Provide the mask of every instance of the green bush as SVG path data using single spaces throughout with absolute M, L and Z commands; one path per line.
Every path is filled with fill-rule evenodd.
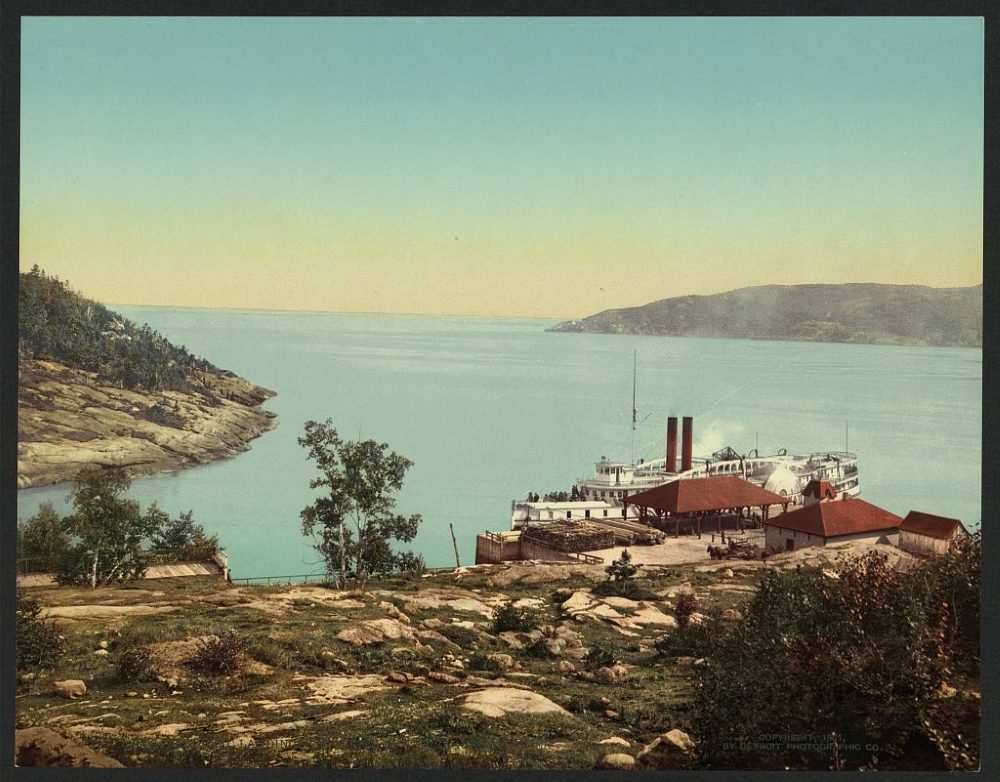
M 42 608 L 35 599 L 18 591 L 16 606 L 15 639 L 15 664 L 17 668 L 48 668 L 54 666 L 63 653 L 63 643 L 53 623 L 38 618 Z
M 477 652 L 470 655 L 468 662 L 468 668 L 472 670 L 494 672 L 501 672 L 503 668 L 499 660 L 481 652 Z
M 584 659 L 584 664 L 588 669 L 593 670 L 605 667 L 611 667 L 616 663 L 621 655 L 621 650 L 616 647 L 599 643 L 596 643 L 592 645 Z
M 978 700 L 963 689 L 979 690 L 979 662 L 961 659 L 979 618 L 973 618 L 980 562 L 973 541 L 968 552 L 961 549 L 930 561 L 908 575 L 896 572 L 876 551 L 844 561 L 832 575 L 809 567 L 764 575 L 756 595 L 732 630 L 709 646 L 706 665 L 697 667 L 698 680 L 692 718 L 692 736 L 698 744 L 698 763 L 703 768 L 751 768 L 846 769 L 964 770 L 978 766 L 979 710 L 958 708 Z M 836 757 L 792 744 L 777 751 L 739 748 L 741 737 L 780 733 L 842 737 Z M 964 668 L 959 676 L 955 662 L 960 659 Z
M 537 628 L 541 622 L 541 618 L 536 611 L 522 607 L 516 607 L 510 600 L 496 607 L 492 617 L 492 625 L 495 633 L 510 631 L 519 632 L 529 632 Z
M 197 650 L 189 661 L 193 668 L 199 672 L 218 675 L 235 673 L 238 669 L 245 646 L 245 641 L 233 633 L 197 641 Z
M 670 657 L 680 657 L 684 656 L 703 657 L 709 654 L 718 641 L 721 631 L 719 624 L 713 620 L 700 623 L 686 623 L 665 637 L 658 640 L 655 646 L 657 651 L 661 656 Z
M 675 601 L 674 610 L 678 623 L 681 627 L 687 626 L 690 620 L 691 615 L 697 611 L 698 605 L 695 595 L 690 593 L 681 593 Z
M 633 564 L 631 556 L 627 549 L 623 549 L 621 556 L 604 569 L 608 576 L 609 581 L 618 589 L 619 593 L 624 592 L 626 585 L 636 574 L 642 566 Z
M 57 513 L 51 503 L 46 502 L 40 505 L 37 513 L 22 525 L 18 525 L 18 564 L 20 573 L 39 572 L 54 572 L 71 547 L 70 537 L 65 530 L 62 517 Z
M 154 676 L 153 666 L 154 662 L 151 654 L 147 648 L 140 646 L 133 646 L 129 645 L 117 652 L 115 663 L 116 677 L 124 682 L 139 682 L 151 680 Z

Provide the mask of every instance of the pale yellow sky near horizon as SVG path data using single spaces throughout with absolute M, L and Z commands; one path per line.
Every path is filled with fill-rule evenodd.
M 424 19 L 24 18 L 22 38 L 20 261 L 22 271 L 37 265 L 105 303 L 229 308 L 571 318 L 681 295 L 717 293 L 752 285 L 863 282 L 963 287 L 983 280 L 983 21 L 968 18 L 804 19 Z

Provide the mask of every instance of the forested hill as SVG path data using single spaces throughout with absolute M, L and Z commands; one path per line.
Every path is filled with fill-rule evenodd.
M 982 347 L 983 321 L 983 285 L 964 288 L 939 288 L 861 283 L 849 284 L 773 285 L 743 288 L 720 294 L 704 296 L 691 295 L 666 299 L 636 307 L 610 310 L 554 326 L 548 331 L 833 342 L 925 346 Z
M 70 481 L 80 470 L 99 466 L 121 468 L 133 476 L 175 470 L 233 456 L 249 448 L 249 442 L 275 426 L 275 415 L 259 406 L 275 394 L 174 345 L 146 324 L 140 326 L 74 291 L 67 283 L 36 268 L 20 275 L 18 383 L 18 488 Z
M 98 383 L 129 390 L 198 392 L 213 395 L 205 381 L 208 376 L 233 376 L 204 359 L 190 354 L 185 347 L 176 347 L 145 323 L 140 327 L 101 304 L 83 296 L 57 277 L 47 275 L 36 265 L 29 273 L 20 273 L 19 310 L 19 358 L 23 362 L 34 359 L 55 361 L 68 367 L 95 373 Z M 256 399 L 236 400 L 246 404 L 259 404 L 271 394 L 264 392 Z

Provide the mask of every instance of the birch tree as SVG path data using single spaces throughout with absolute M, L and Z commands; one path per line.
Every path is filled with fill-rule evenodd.
M 323 556 L 328 574 L 336 574 L 342 587 L 349 572 L 361 581 L 374 573 L 401 569 L 419 562 L 411 553 L 395 553 L 389 544 L 392 540 L 410 542 L 416 536 L 421 519 L 419 514 L 404 516 L 394 512 L 396 501 L 394 494 L 402 488 L 404 476 L 413 462 L 373 440 L 345 441 L 339 435 L 329 419 L 322 423 L 309 420 L 305 425 L 305 435 L 297 440 L 318 467 L 321 476 L 310 480 L 310 488 L 325 488 L 329 492 L 301 511 L 303 534 L 314 538 L 314 548 Z
M 130 487 L 131 481 L 121 470 L 86 469 L 74 478 L 72 500 L 74 512 L 64 520 L 65 528 L 75 541 L 72 551 L 56 574 L 57 581 L 66 584 L 86 584 L 92 587 L 141 578 L 146 568 L 146 558 L 142 549 L 143 542 L 159 531 L 166 515 L 153 504 L 147 514 L 142 514 L 138 502 L 121 497 Z

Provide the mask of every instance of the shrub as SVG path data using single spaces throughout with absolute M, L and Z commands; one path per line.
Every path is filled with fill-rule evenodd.
M 510 600 L 496 607 L 493 614 L 492 621 L 494 632 L 498 633 L 507 631 L 522 632 L 528 632 L 537 628 L 540 623 L 540 618 L 537 613 L 529 609 L 515 606 Z
M 622 650 L 617 648 L 599 643 L 595 643 L 590 649 L 584 659 L 584 662 L 587 668 L 592 670 L 604 667 L 611 667 L 617 662 Z
M 708 655 L 719 637 L 721 628 L 717 622 L 705 622 L 695 624 L 687 623 L 655 643 L 658 654 L 668 657 L 680 657 L 684 656 L 701 657 Z
M 839 563 L 834 574 L 806 568 L 766 574 L 741 620 L 709 650 L 709 664 L 699 667 L 691 730 L 699 748 L 698 762 L 704 768 L 829 768 L 829 757 L 790 745 L 776 752 L 738 749 L 740 737 L 774 732 L 776 726 L 793 726 L 798 733 L 817 736 L 844 735 L 837 760 L 838 767 L 854 770 L 878 764 L 879 768 L 900 769 L 969 768 L 978 765 L 979 709 L 961 710 L 963 680 L 956 677 L 951 664 L 975 625 L 954 633 L 956 615 L 951 602 L 964 599 L 970 615 L 976 600 L 970 587 L 978 581 L 979 557 L 960 552 L 942 557 L 909 574 L 896 573 L 881 554 L 874 552 Z M 952 688 L 955 708 L 942 709 L 942 693 Z M 978 679 L 978 666 L 969 660 L 973 681 Z M 956 616 L 963 623 L 967 612 Z
M 472 670 L 494 672 L 501 672 L 503 668 L 499 660 L 487 654 L 477 652 L 470 655 L 468 662 L 468 668 Z
M 180 429 L 184 429 L 184 419 L 164 405 L 159 404 L 155 404 L 142 410 L 138 414 L 139 417 L 158 425 Z
M 35 599 L 20 592 L 17 595 L 15 633 L 16 667 L 41 668 L 52 667 L 61 657 L 63 650 L 63 643 L 53 623 L 47 622 L 39 618 L 41 607 Z
M 608 576 L 609 581 L 617 590 L 620 594 L 624 593 L 628 583 L 635 575 L 641 567 L 632 563 L 630 554 L 627 549 L 623 549 L 621 556 L 604 569 Z
M 127 646 L 118 653 L 115 663 L 116 677 L 125 682 L 138 682 L 153 679 L 153 659 L 148 649 L 141 646 Z
M 696 597 L 690 593 L 683 593 L 675 600 L 674 612 L 680 626 L 684 627 L 688 625 L 692 614 L 696 612 L 698 605 Z
M 550 649 L 546 638 L 541 638 L 525 648 L 523 654 L 528 657 L 539 659 L 550 659 L 557 656 Z
M 242 639 L 232 632 L 222 636 L 211 637 L 197 642 L 197 650 L 189 662 L 198 672 L 213 674 L 231 674 L 238 670 L 245 643 Z
M 63 526 L 63 519 L 55 510 L 51 503 L 46 502 L 40 505 L 38 512 L 24 524 L 18 526 L 18 558 L 19 572 L 53 572 L 71 547 L 71 541 Z

